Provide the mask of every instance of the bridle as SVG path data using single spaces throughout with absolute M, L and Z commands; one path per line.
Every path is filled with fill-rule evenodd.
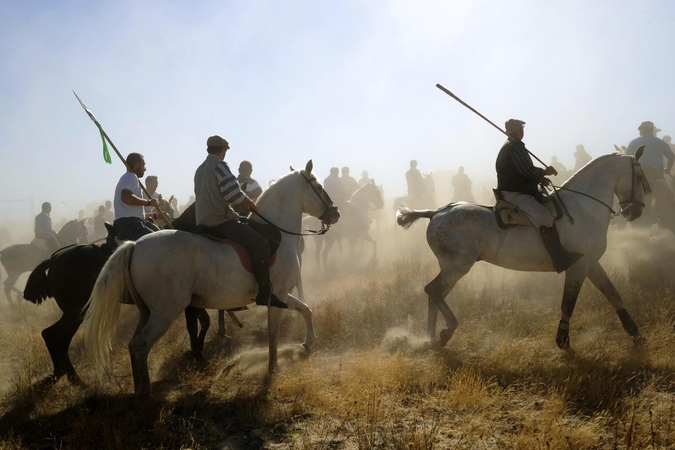
M 256 215 L 269 224 L 287 234 L 298 236 L 312 236 L 325 234 L 329 229 L 331 225 L 325 222 L 326 216 L 338 210 L 338 209 L 333 203 L 330 197 L 323 187 L 321 187 L 321 191 L 318 190 L 307 176 L 302 172 L 300 172 L 303 178 L 321 201 L 325 208 L 325 210 L 319 218 L 321 221 L 321 228 L 318 230 L 302 230 L 299 233 L 283 229 L 270 221 L 255 210 L 251 212 Z
M 647 179 L 642 170 L 641 166 L 637 160 L 633 159 L 631 163 L 631 192 L 630 199 L 618 202 L 622 209 L 617 212 L 608 204 L 588 194 L 561 186 L 557 186 L 551 185 L 566 214 L 570 220 L 572 224 L 574 224 L 574 220 L 569 213 L 560 196 L 557 190 L 563 190 L 575 193 L 591 199 L 605 206 L 611 212 L 611 218 L 614 218 L 630 209 L 635 205 L 639 205 L 644 208 L 645 204 L 636 199 L 635 180 L 635 166 L 639 167 L 642 173 L 641 182 L 644 195 L 651 193 L 651 188 Z

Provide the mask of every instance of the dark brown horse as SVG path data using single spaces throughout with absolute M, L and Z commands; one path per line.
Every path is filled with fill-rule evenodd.
M 71 341 L 83 321 L 84 315 L 83 309 L 91 294 L 94 284 L 103 265 L 114 251 L 113 245 L 107 242 L 100 246 L 91 244 L 85 245 L 77 245 L 58 251 L 37 266 L 29 276 L 24 292 L 25 299 L 39 305 L 49 297 L 53 297 L 64 314 L 56 323 L 42 331 L 42 336 L 47 347 L 54 366 L 52 378 L 56 380 L 66 375 L 71 383 L 82 384 L 70 360 L 68 353 Z M 205 309 L 189 307 L 185 311 L 187 326 L 190 337 L 192 354 L 199 361 L 203 361 L 202 352 L 206 333 L 210 324 L 210 319 Z M 109 233 L 114 233 L 114 229 L 106 223 Z M 201 331 L 198 330 L 198 320 L 201 325 Z

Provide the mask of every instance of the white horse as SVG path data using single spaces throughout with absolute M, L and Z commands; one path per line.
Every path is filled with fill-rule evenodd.
M 566 271 L 562 305 L 562 313 L 556 340 L 558 347 L 569 350 L 569 324 L 580 289 L 586 277 L 603 293 L 615 309 L 626 331 L 638 342 L 641 338 L 638 327 L 626 310 L 619 294 L 598 261 L 606 250 L 608 225 L 612 214 L 611 206 L 615 194 L 622 206 L 621 213 L 629 222 L 637 219 L 641 214 L 644 204 L 644 194 L 650 190 L 638 161 L 644 151 L 639 150 L 634 157 L 615 154 L 598 157 L 567 181 L 558 192 L 574 221 L 563 218 L 557 222 L 561 241 L 567 251 L 583 253 L 583 257 Z M 445 346 L 457 328 L 458 321 L 444 299 L 455 285 L 471 268 L 476 261 L 486 261 L 505 268 L 523 271 L 554 271 L 552 261 L 542 242 L 537 229 L 531 226 L 518 226 L 504 230 L 498 227 L 493 208 L 466 203 L 457 203 L 435 210 L 414 211 L 407 208 L 400 208 L 397 214 L 397 223 L 406 229 L 421 216 L 431 219 L 427 229 L 427 240 L 440 265 L 440 274 L 424 288 L 428 298 L 428 337 L 435 340 L 437 318 L 439 309 L 445 320 L 447 328 L 441 331 L 439 345 Z
M 202 308 L 232 310 L 252 303 L 257 291 L 257 285 L 252 274 L 245 270 L 233 248 L 198 235 L 174 230 L 165 230 L 147 235 L 137 241 L 124 243 L 105 264 L 97 280 L 87 306 L 85 322 L 85 343 L 99 368 L 107 366 L 112 328 L 119 314 L 120 302 L 135 303 L 139 310 L 139 322 L 129 346 L 136 395 L 148 395 L 151 390 L 147 359 L 152 346 L 164 334 L 175 319 L 190 305 Z M 258 213 L 283 230 L 300 231 L 303 212 L 321 218 L 324 224 L 332 224 L 338 221 L 339 212 L 313 174 L 310 160 L 303 171 L 296 171 L 283 177 L 270 186 L 257 201 Z M 313 328 L 311 308 L 288 293 L 295 285 L 300 273 L 297 250 L 299 236 L 282 233 L 282 239 L 278 249 L 276 262 L 270 270 L 274 294 L 291 308 L 300 312 L 306 320 L 307 336 L 304 345 L 308 351 L 317 340 Z M 269 372 L 276 370 L 281 309 L 270 307 L 268 313 Z M 256 215 L 252 220 L 260 220 Z

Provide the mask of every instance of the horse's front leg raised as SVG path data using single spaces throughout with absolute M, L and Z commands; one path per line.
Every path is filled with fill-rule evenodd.
M 642 343 L 644 339 L 641 334 L 636 324 L 625 308 L 622 298 L 609 279 L 606 273 L 599 263 L 599 262 L 592 264 L 587 275 L 588 278 L 601 293 L 605 296 L 615 309 L 619 317 L 626 332 L 633 337 L 634 342 L 638 344 Z
M 570 350 L 569 333 L 569 322 L 574 310 L 579 293 L 588 270 L 588 268 L 580 262 L 573 266 L 565 272 L 565 280 L 562 303 L 561 304 L 561 317 L 556 337 L 556 342 L 559 348 L 566 350 Z

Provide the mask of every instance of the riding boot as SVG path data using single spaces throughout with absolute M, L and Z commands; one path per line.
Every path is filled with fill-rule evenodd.
M 560 273 L 566 270 L 574 264 L 579 259 L 584 255 L 579 253 L 565 251 L 560 241 L 559 235 L 555 224 L 551 227 L 540 226 L 539 230 L 545 247 L 552 259 L 555 271 Z
M 267 258 L 261 260 L 253 260 L 253 270 L 255 279 L 258 284 L 258 293 L 255 299 L 255 303 L 258 305 L 263 306 L 283 308 L 288 308 L 288 306 L 277 298 L 272 291 L 272 286 L 269 273 L 269 259 Z

